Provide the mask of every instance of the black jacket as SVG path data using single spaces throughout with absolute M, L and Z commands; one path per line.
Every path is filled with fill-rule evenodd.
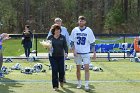
M 30 33 L 24 33 L 25 31 L 23 33 L 23 38 L 24 38 L 21 43 L 22 43 L 25 48 L 32 48 L 32 43 L 31 39 L 32 37 L 32 32 L 31 31 L 27 31 Z
M 55 39 L 53 35 L 52 35 L 48 37 L 48 40 L 51 40 L 52 42 L 53 51 L 52 56 L 64 56 L 64 52 L 68 54 L 68 48 L 65 36 L 61 35 L 60 36 L 60 37 L 56 39 L 56 37 Z

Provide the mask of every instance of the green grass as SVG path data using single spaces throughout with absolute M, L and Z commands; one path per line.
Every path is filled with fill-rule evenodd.
M 104 61 L 107 59 L 97 59 L 97 61 L 95 62 L 91 62 L 96 66 L 98 66 L 104 69 L 104 72 L 98 72 L 90 71 L 90 80 L 95 82 L 90 82 L 90 87 L 92 88 L 90 92 L 91 93 L 139 93 L 140 90 L 139 85 L 140 87 L 140 82 L 133 82 L 135 80 L 136 80 L 140 81 L 140 71 L 139 69 L 140 65 L 139 63 L 131 62 L 130 63 L 128 59 L 122 60 L 117 61 L 119 62 L 110 62 Z M 0 93 L 48 93 L 55 93 L 52 88 L 51 81 L 51 70 L 48 70 L 48 67 L 43 64 L 49 64 L 49 62 L 46 58 L 46 60 L 40 60 L 36 62 L 28 62 L 25 60 L 16 60 L 15 59 L 13 63 L 4 63 L 5 66 L 10 67 L 14 65 L 14 64 L 18 62 L 19 63 L 24 67 L 29 66 L 27 67 L 31 67 L 36 63 L 42 63 L 44 67 L 47 71 L 46 73 L 33 73 L 32 75 L 28 75 L 20 73 L 20 71 L 13 71 L 2 79 L 1 79 L 0 86 Z M 66 61 L 66 64 L 70 65 L 74 65 L 74 69 L 70 72 L 70 70 L 66 71 L 66 78 L 69 82 L 65 84 L 63 90 L 61 87 L 59 92 L 62 93 L 85 93 L 84 88 L 84 82 L 82 82 L 83 86 L 82 85 L 82 89 L 76 89 L 76 82 L 72 82 L 76 80 L 76 74 L 75 76 L 76 69 L 73 60 L 69 60 L 71 61 Z M 3 52 L 4 56 L 18 56 L 24 53 L 24 50 L 21 44 L 21 39 L 17 38 L 18 39 L 11 39 L 3 42 L 3 47 L 4 51 Z M 43 52 L 43 53 L 48 51 L 42 47 L 39 43 L 39 41 L 43 40 L 44 38 L 42 39 L 38 39 L 38 51 L 39 53 Z M 27 82 L 31 80 L 46 80 L 49 82 Z M 103 40 L 112 40 L 117 39 L 114 37 L 106 38 L 100 38 Z M 126 38 L 126 42 L 131 43 L 133 42 L 133 38 Z M 81 71 L 82 75 L 82 80 L 84 80 L 84 72 L 83 70 Z M 114 43 L 123 43 L 123 39 L 122 39 Z M 28 81 L 26 82 L 17 82 L 19 81 L 23 80 L 21 81 Z M 102 42 L 96 41 L 96 43 L 100 43 Z M 111 82 L 113 81 L 121 81 L 119 82 Z M 110 81 L 108 82 L 103 82 L 105 81 Z M 6 82 L 6 81 L 10 81 L 11 82 Z M 128 81 L 132 81 L 132 82 L 127 82 Z M 125 81 L 127 81 L 126 82 L 122 82 Z
M 128 59 L 121 59 L 117 62 L 110 62 L 104 61 L 107 59 L 97 59 L 97 61 L 93 62 L 92 60 L 92 64 L 95 66 L 97 66 L 103 68 L 104 72 L 100 72 L 90 71 L 90 80 L 95 82 L 90 82 L 90 85 L 91 89 L 90 93 L 139 93 L 140 89 L 139 86 L 140 86 L 140 82 L 133 82 L 134 80 L 138 80 L 140 81 L 140 73 L 139 66 L 140 68 L 140 63 L 131 62 L 130 63 Z M 0 93 L 44 93 L 55 93 L 52 88 L 51 81 L 51 72 L 45 64 L 49 64 L 49 62 L 46 58 L 46 60 L 40 60 L 36 62 L 26 62 L 26 60 L 14 60 L 14 62 L 12 63 L 4 63 L 5 66 L 10 67 L 16 63 L 20 63 L 24 68 L 25 66 L 32 67 L 35 63 L 39 63 L 38 62 L 43 64 L 44 69 L 48 70 L 47 71 L 46 73 L 33 73 L 32 75 L 28 75 L 20 73 L 20 71 L 14 71 L 10 72 L 10 74 L 4 76 L 6 77 L 0 80 L 5 81 L 15 81 L 11 83 L 5 82 L 1 82 L 0 87 Z M 69 67 L 69 65 L 73 65 L 74 67 L 70 73 L 69 69 L 67 72 L 66 70 L 66 78 L 68 82 L 68 83 L 65 84 L 63 90 L 61 87 L 59 93 L 85 93 L 84 88 L 84 81 L 82 83 L 82 89 L 76 89 L 76 81 L 75 83 L 76 78 L 75 71 L 76 73 L 76 68 L 74 63 L 72 59 L 70 61 L 66 61 L 66 63 Z M 46 80 L 49 82 L 28 82 L 30 80 Z M 84 80 L 84 71 L 83 70 L 81 71 L 82 75 L 82 80 Z M 18 82 L 17 80 L 22 81 L 20 80 L 27 81 L 27 82 Z M 111 82 L 113 81 L 121 81 L 119 82 Z M 103 82 L 105 81 L 110 81 L 108 82 Z M 131 82 L 127 82 L 128 81 L 133 81 Z M 122 82 L 125 81 L 127 81 L 126 82 Z
M 14 39 L 10 39 L 3 42 L 3 55 L 6 56 L 18 56 L 24 53 L 24 49 L 22 45 L 21 44 L 21 39 L 17 38 L 17 39 L 12 38 Z M 37 45 L 38 51 L 38 52 L 42 53 L 41 52 L 45 53 L 43 52 L 47 52 L 47 50 L 43 48 L 43 47 L 39 42 L 43 40 L 44 39 L 38 39 Z M 35 50 L 35 42 L 33 46 L 31 49 L 32 50 L 30 51 Z
M 23 48 L 21 44 L 21 40 L 19 39 L 9 39 L 11 40 L 7 40 L 3 42 L 3 55 L 6 56 L 17 56 L 23 53 L 24 53 L 23 50 Z

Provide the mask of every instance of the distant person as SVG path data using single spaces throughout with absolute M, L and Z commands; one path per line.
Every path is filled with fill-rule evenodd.
M 52 52 L 53 53 L 49 54 L 49 58 L 52 69 L 52 82 L 53 88 L 56 92 L 57 91 L 59 87 L 59 83 L 60 81 L 60 86 L 63 87 L 64 79 L 64 56 L 67 56 L 68 54 L 68 47 L 67 45 L 65 36 L 61 35 L 61 28 L 58 24 L 54 24 L 51 29 L 52 36 L 51 34 L 48 38 L 48 40 L 51 40 L 52 44 Z
M 32 48 L 32 41 L 31 40 L 32 36 L 32 32 L 30 30 L 30 26 L 29 25 L 25 25 L 25 28 L 23 32 L 22 43 L 24 48 L 25 54 L 26 58 L 27 56 L 27 61 L 30 55 L 30 48 Z
M 90 56 L 89 51 L 90 53 L 90 46 L 93 48 L 94 48 L 95 38 L 95 37 L 92 30 L 88 27 L 86 25 L 86 18 L 83 16 L 79 16 L 78 20 L 78 24 L 79 26 L 74 28 L 71 33 L 70 37 L 71 45 L 73 52 L 74 56 L 74 60 L 76 64 L 77 71 L 76 72 L 78 83 L 77 87 L 78 89 L 81 88 L 81 66 L 83 61 L 85 73 L 85 90 L 88 91 L 90 90 L 89 85 L 89 79 L 90 75 L 89 72 Z M 91 50 L 95 50 L 93 49 L 91 49 Z
M 8 34 L 7 33 L 3 33 L 1 34 L 0 35 L 0 78 L 4 77 L 4 76 L 1 70 L 3 62 L 3 57 L 2 50 L 3 52 L 2 48 L 2 44 L 3 40 L 5 40 L 10 38 Z
M 58 18 L 55 18 L 54 23 L 59 25 L 61 28 L 61 34 L 65 36 L 67 43 L 68 48 L 70 46 L 69 35 L 69 34 L 66 27 L 62 26 L 62 19 Z M 53 34 L 51 33 L 53 32 L 49 31 L 47 38 L 51 35 Z M 64 75 L 64 83 L 66 83 L 66 79 Z M 68 56 L 67 58 L 69 59 Z M 65 71 L 65 66 L 64 69 Z

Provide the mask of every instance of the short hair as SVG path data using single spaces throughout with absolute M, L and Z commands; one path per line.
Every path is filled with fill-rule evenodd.
M 56 34 L 54 33 L 56 29 L 59 29 L 61 33 L 61 27 L 57 24 L 55 24 L 51 26 L 51 31 L 52 35 Z
M 54 22 L 59 21 L 63 22 L 62 21 L 62 19 L 60 18 L 55 18 Z
M 80 16 L 79 15 L 78 20 L 85 20 L 86 22 L 86 17 L 84 16 Z
M 29 25 L 25 25 L 25 27 L 30 28 L 30 26 Z

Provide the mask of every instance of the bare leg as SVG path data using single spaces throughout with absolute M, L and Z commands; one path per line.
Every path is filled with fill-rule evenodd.
M 76 73 L 78 82 L 80 79 L 81 81 L 81 65 L 77 65 L 77 72 Z
M 77 65 L 77 72 L 76 72 L 78 83 L 77 89 L 78 87 L 78 89 L 81 88 L 81 65 Z
M 85 65 L 85 89 L 88 90 L 89 90 L 89 79 L 90 75 L 89 70 L 89 64 L 85 64 L 84 67 Z
M 89 81 L 89 75 L 90 77 L 89 70 L 89 64 L 85 64 L 84 67 L 85 65 L 85 81 Z

